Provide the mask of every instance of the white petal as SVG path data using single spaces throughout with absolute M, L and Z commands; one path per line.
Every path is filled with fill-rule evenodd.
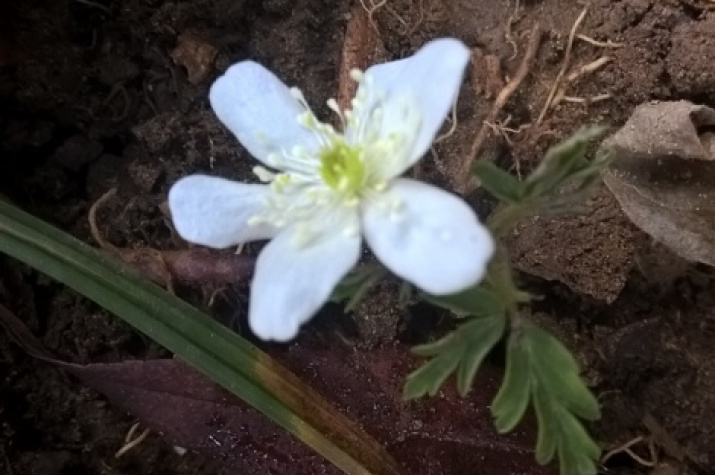
M 210 89 L 210 102 L 214 111 L 223 124 L 234 134 L 245 148 L 255 157 L 265 163 L 269 154 L 280 153 L 282 149 L 289 151 L 296 145 L 312 150 L 319 146 L 314 134 L 298 124 L 298 116 L 306 110 L 290 93 L 289 89 L 272 73 L 261 65 L 252 61 L 243 61 L 230 67 L 225 74 L 216 80 Z
M 291 229 L 281 233 L 266 246 L 259 256 L 251 289 L 249 320 L 252 331 L 260 338 L 266 340 L 286 341 L 295 337 L 301 325 L 310 319 L 327 301 L 332 291 L 345 274 L 357 263 L 360 251 L 360 236 L 355 233 L 349 235 L 337 229 L 308 246 L 297 246 Z M 353 221 L 357 222 L 357 216 L 352 216 Z
M 267 225 L 249 226 L 248 220 L 263 209 L 264 199 L 270 188 L 266 185 L 244 184 L 224 179 L 202 175 L 193 175 L 181 179 L 172 186 L 168 196 L 168 202 L 175 228 L 181 237 L 190 242 L 215 248 L 222 248 L 249 241 L 271 238 L 277 230 Z
M 368 202 L 363 211 L 363 230 L 367 242 L 377 257 L 394 273 L 430 293 L 439 295 L 459 292 L 477 282 L 484 276 L 488 262 L 494 250 L 494 245 L 491 235 L 464 201 L 456 196 L 432 186 L 408 179 L 396 179 L 388 190 L 376 200 Z
M 420 159 L 427 151 L 457 98 L 465 69 L 470 59 L 470 51 L 461 41 L 451 38 L 441 38 L 433 41 L 425 45 L 412 56 L 404 59 L 371 67 L 365 73 L 366 78 L 372 77 L 372 85 L 362 84 L 366 89 L 374 87 L 379 100 L 380 93 L 384 93 L 384 101 L 380 106 L 383 112 L 380 136 L 386 137 L 393 133 L 406 133 L 413 138 L 399 161 L 387 161 L 383 178 L 388 179 L 401 174 Z M 405 112 L 419 117 L 417 130 L 410 130 L 413 117 L 406 117 Z

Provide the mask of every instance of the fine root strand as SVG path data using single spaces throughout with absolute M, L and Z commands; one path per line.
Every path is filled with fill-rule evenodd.
M 147 438 L 150 433 L 150 429 L 145 429 L 140 435 L 133 439 L 135 433 L 139 427 L 139 423 L 135 423 L 130 429 L 125 437 L 124 445 L 114 454 L 114 458 L 117 459 L 121 457 L 128 452 L 143 442 Z
M 624 47 L 626 45 L 623 43 L 613 42 L 610 40 L 604 41 L 606 42 L 596 40 L 588 36 L 579 33 L 576 37 L 581 40 L 590 44 L 597 47 L 604 48 L 611 48 L 616 49 Z
M 571 54 L 576 34 L 588 11 L 588 7 L 585 7 L 580 14 L 574 23 L 571 29 L 567 45 L 561 67 L 557 76 L 552 86 L 546 101 L 535 123 L 538 127 L 543 121 L 552 104 L 554 98 L 569 67 L 571 58 Z
M 98 228 L 96 215 L 99 208 L 105 205 L 111 198 L 115 196 L 117 191 L 116 187 L 113 187 L 105 193 L 91 205 L 88 214 L 88 220 L 91 234 L 93 238 L 103 250 L 117 253 L 117 248 L 105 240 Z
M 528 75 L 541 43 L 542 31 L 539 24 L 535 23 L 531 29 L 528 46 L 520 64 L 514 76 L 501 90 L 497 96 L 488 115 L 484 120 L 482 125 L 470 148 L 468 156 L 463 161 L 459 174 L 455 179 L 457 179 L 456 190 L 465 196 L 476 188 L 477 184 L 471 173 L 472 167 L 483 147 L 492 130 L 489 124 L 496 123 L 499 115 L 508 100 L 519 87 Z

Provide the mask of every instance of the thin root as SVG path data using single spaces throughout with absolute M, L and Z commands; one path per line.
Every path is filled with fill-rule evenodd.
M 418 0 L 418 7 L 419 15 L 418 19 L 412 27 L 411 27 L 407 33 L 408 36 L 412 35 L 421 25 L 423 23 L 425 15 L 424 2 L 426 0 Z
M 612 58 L 608 56 L 603 56 L 598 59 L 587 64 L 582 66 L 567 76 L 566 81 L 569 84 L 574 82 L 583 76 L 593 73 L 607 64 L 611 62 Z
M 451 123 L 450 128 L 446 132 L 435 139 L 434 142 L 436 144 L 452 136 L 456 130 L 458 124 L 456 111 L 457 107 L 457 101 L 456 99 L 452 107 L 450 118 Z
M 609 93 L 605 93 L 590 97 L 563 96 L 560 98 L 565 102 L 575 103 L 588 104 L 604 101 L 612 98 L 613 96 Z
M 98 228 L 96 216 L 97 210 L 113 197 L 116 195 L 117 189 L 115 188 L 111 188 L 90 206 L 88 217 L 90 232 L 93 238 L 103 250 L 115 253 L 117 252 L 116 247 L 104 240 Z
M 471 169 L 491 131 L 489 124 L 495 123 L 501 111 L 511 96 L 519 87 L 529 73 L 541 43 L 542 31 L 539 24 L 535 23 L 530 32 L 530 37 L 526 52 L 513 78 L 500 91 L 489 113 L 485 119 L 470 149 L 469 154 L 462 164 L 459 175 L 454 179 L 458 180 L 456 189 L 464 195 L 469 193 L 478 186 L 471 173 Z
M 658 461 L 657 452 L 653 440 L 649 438 L 644 438 L 643 436 L 639 436 L 611 450 L 604 455 L 601 460 L 601 464 L 605 464 L 611 457 L 621 453 L 625 453 L 630 456 L 633 460 L 642 465 L 648 467 L 653 467 L 657 465 Z M 651 456 L 651 460 L 646 460 L 630 449 L 635 445 L 642 442 L 646 442 Z
M 379 33 L 377 25 L 374 19 L 374 13 L 379 9 L 385 6 L 388 0 L 381 0 L 377 3 L 372 3 L 372 0 L 370 0 L 370 7 L 367 6 L 365 0 L 359 0 L 362 6 L 368 14 L 368 18 L 375 31 Z
M 530 126 L 530 124 L 524 124 L 515 129 L 507 126 L 511 120 L 511 116 L 508 116 L 506 120 L 502 121 L 497 121 L 492 123 L 485 121 L 484 124 L 490 127 L 492 131 L 502 136 L 509 146 L 512 147 L 514 145 L 510 137 L 510 134 L 517 134 Z
M 577 81 L 582 77 L 591 74 L 604 66 L 610 62 L 613 58 L 606 56 L 604 56 L 583 66 L 582 66 L 568 75 L 559 89 L 551 104 L 552 109 L 562 101 L 579 102 L 595 102 L 607 99 L 611 97 L 610 94 L 602 94 L 590 101 L 577 99 L 575 101 L 567 99 L 566 92 L 566 87 Z M 571 99 L 575 99 L 572 96 Z
M 410 29 L 410 27 L 408 23 L 388 4 L 387 3 L 384 7 L 389 13 L 401 23 L 403 27 L 403 31 L 400 35 L 406 35 Z
M 114 457 L 117 459 L 119 458 L 140 444 L 145 440 L 150 433 L 150 429 L 145 429 L 137 438 L 132 438 L 139 426 L 139 423 L 135 423 L 130 429 L 125 438 L 125 444 L 115 453 Z
M 430 149 L 433 159 L 434 164 L 437 169 L 442 175 L 447 177 L 449 176 L 449 172 L 447 168 L 444 163 L 439 156 L 435 148 L 431 147 Z
M 508 19 L 505 29 L 505 38 L 507 42 L 511 45 L 513 51 L 511 56 L 509 58 L 510 61 L 516 58 L 518 54 L 518 44 L 514 41 L 512 31 L 512 26 L 516 21 L 515 19 L 518 13 L 520 6 L 520 0 L 516 0 L 515 7 L 512 13 Z
M 594 46 L 604 48 L 611 48 L 616 49 L 624 47 L 626 45 L 623 43 L 619 43 L 608 40 L 604 42 L 596 40 L 588 36 L 579 33 L 576 37 L 581 40 L 586 42 Z
M 374 4 L 372 0 L 366 0 L 370 3 L 369 7 L 365 0 L 360 0 L 360 3 L 363 8 L 368 14 L 368 18 L 376 33 L 380 34 L 377 25 L 374 19 L 374 15 L 378 9 L 384 8 L 403 26 L 403 31 L 398 33 L 403 36 L 412 34 L 422 23 L 424 19 L 424 13 L 423 0 L 419 0 L 418 8 L 419 14 L 419 18 L 414 25 L 410 26 L 407 21 L 388 4 L 388 0 L 381 0 Z
M 552 86 L 546 101 L 535 123 L 538 127 L 543 121 L 552 104 L 554 98 L 561 84 L 561 82 L 569 67 L 573 45 L 578 29 L 585 18 L 588 11 L 588 7 L 585 7 L 574 23 L 571 29 L 561 68 Z

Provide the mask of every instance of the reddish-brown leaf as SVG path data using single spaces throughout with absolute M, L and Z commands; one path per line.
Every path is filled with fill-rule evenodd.
M 544 475 L 556 473 L 551 469 L 537 466 L 533 458 L 534 431 L 532 425 L 507 435 L 498 435 L 493 427 L 489 406 L 500 380 L 497 370 L 484 367 L 469 397 L 461 400 L 449 384 L 436 398 L 407 403 L 401 398 L 405 376 L 419 363 L 404 345 L 397 344 L 376 349 L 362 350 L 337 342 L 330 345 L 321 344 L 307 337 L 285 349 L 273 351 L 275 356 L 350 417 L 360 422 L 366 431 L 383 443 L 408 473 L 427 475 Z M 0 306 L 0 321 L 16 342 L 32 355 L 59 365 L 105 395 L 115 404 L 133 414 L 172 443 L 190 449 L 207 453 L 235 469 L 236 473 L 335 474 L 340 472 L 263 416 L 179 360 L 128 361 L 114 364 L 75 365 L 56 360 L 46 351 L 17 318 Z

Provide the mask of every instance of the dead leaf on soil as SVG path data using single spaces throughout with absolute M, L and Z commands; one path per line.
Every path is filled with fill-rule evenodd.
M 405 473 L 469 475 L 555 475 L 555 469 L 536 465 L 532 449 L 535 433 L 532 420 L 511 434 L 497 435 L 488 406 L 499 384 L 498 372 L 487 367 L 482 370 L 470 397 L 462 400 L 453 390 L 443 390 L 437 398 L 407 403 L 402 400 L 403 378 L 417 363 L 403 345 L 386 346 L 376 350 L 362 350 L 348 346 L 335 339 L 331 346 L 304 340 L 284 350 L 274 350 L 274 355 L 382 442 L 388 450 L 405 468 Z M 122 363 L 79 365 L 58 361 L 45 349 L 19 319 L 0 305 L 0 323 L 20 346 L 31 355 L 62 367 L 105 395 L 115 404 L 141 419 L 144 425 L 161 434 L 171 443 L 215 457 L 236 473 L 269 473 L 298 475 L 336 474 L 340 472 L 262 415 L 178 360 L 127 361 Z
M 715 133 L 715 110 L 685 101 L 642 104 L 638 107 L 625 125 L 601 146 L 614 153 L 615 161 L 604 176 L 605 183 L 617 198 L 623 210 L 636 225 L 686 259 L 715 266 Z
M 176 48 L 172 51 L 171 56 L 175 63 L 184 67 L 187 71 L 188 81 L 192 84 L 197 85 L 206 79 L 211 71 L 214 60 L 218 53 L 218 49 L 208 42 L 193 33 L 184 33 L 178 36 Z
M 101 248 L 136 270 L 150 280 L 171 290 L 176 283 L 204 288 L 208 286 L 218 287 L 240 283 L 251 278 L 254 269 L 256 257 L 229 253 L 209 249 L 196 248 L 177 250 L 160 250 L 148 247 L 138 248 L 119 248 L 106 241 L 99 230 L 97 222 L 97 210 L 116 195 L 116 188 L 111 188 L 90 207 L 88 218 L 91 235 Z

